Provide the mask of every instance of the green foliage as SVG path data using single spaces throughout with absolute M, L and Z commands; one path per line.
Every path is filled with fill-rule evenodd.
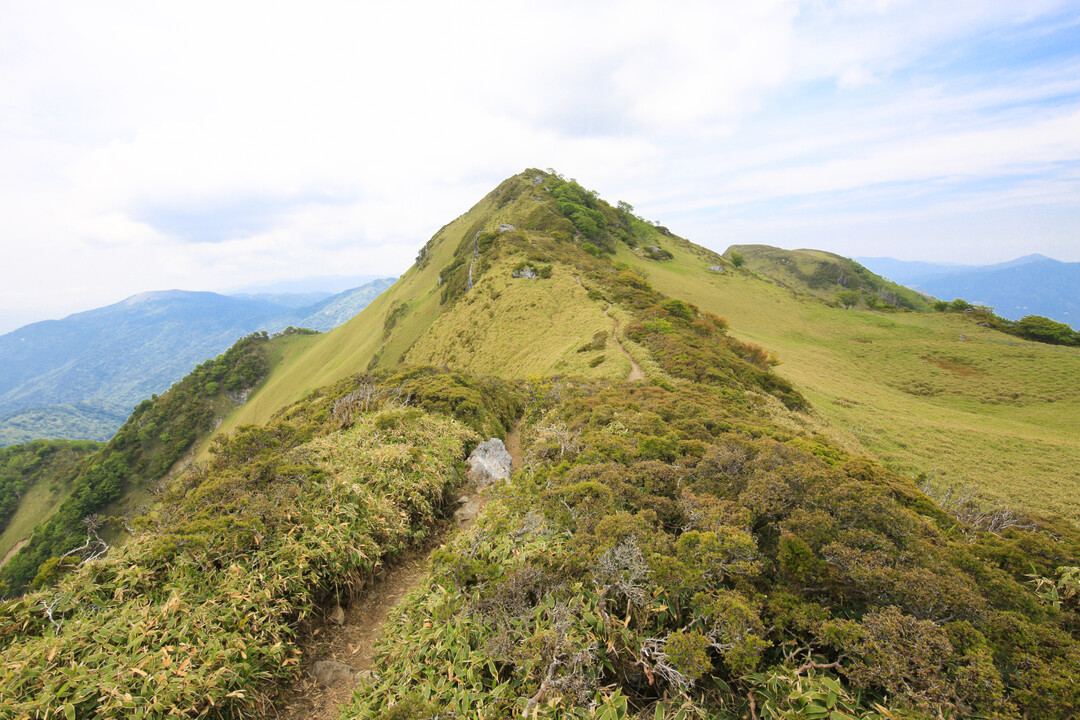
M 401 302 L 393 307 L 387 315 L 384 321 L 383 328 L 383 335 L 384 339 L 388 337 L 399 320 L 408 312 L 410 305 L 408 302 Z
M 1074 332 L 1070 326 L 1041 316 L 1029 315 L 1022 318 L 1016 325 L 1017 333 L 1027 339 L 1053 344 L 1066 345 L 1080 345 L 1080 333 Z
M 646 244 L 654 244 L 658 233 L 655 227 L 634 214 L 632 205 L 620 202 L 615 208 L 600 199 L 597 193 L 585 189 L 575 181 L 553 174 L 546 178 L 546 186 L 555 202 L 560 215 L 568 220 L 575 232 L 587 240 L 580 245 L 586 252 L 595 256 L 615 251 L 616 243 L 620 242 L 630 247 Z
M 668 261 L 673 259 L 673 253 L 658 246 L 649 245 L 642 248 L 643 254 L 650 259 L 661 262 L 664 261 Z
M 348 394 L 344 386 L 289 409 L 284 419 L 266 428 L 247 427 L 235 437 L 219 441 L 211 466 L 197 469 L 170 485 L 161 504 L 141 522 L 142 529 L 126 546 L 62 579 L 57 587 L 0 604 L 0 705 L 16 716 L 110 717 L 137 714 L 148 719 L 185 716 L 244 717 L 266 712 L 262 687 L 291 679 L 299 672 L 295 629 L 323 600 L 342 596 L 369 581 L 375 570 L 404 548 L 421 541 L 447 506 L 448 491 L 458 480 L 460 458 L 478 436 L 452 418 L 396 407 L 390 393 L 344 430 L 325 411 Z M 395 712 L 403 718 L 426 707 L 415 701 Z
M 592 341 L 580 347 L 577 352 L 593 352 L 603 350 L 606 346 L 608 338 L 608 332 L 600 331 L 594 334 Z
M 1064 566 L 1056 568 L 1056 572 L 1058 576 L 1056 580 L 1035 574 L 1028 574 L 1035 586 L 1035 592 L 1038 597 L 1058 610 L 1064 605 L 1070 606 L 1074 609 L 1080 609 L 1080 567 L 1069 567 Z
M 1011 321 L 996 315 L 990 307 L 973 305 L 962 299 L 958 298 L 950 302 L 940 301 L 934 304 L 934 309 L 940 312 L 963 313 L 974 321 L 997 330 L 1029 340 L 1050 344 L 1073 346 L 1080 345 L 1080 334 L 1067 325 L 1041 316 L 1031 315 L 1025 316 L 1019 321 Z
M 846 290 L 837 293 L 836 297 L 836 301 L 840 304 L 849 309 L 857 305 L 861 297 L 861 292 Z
M 729 257 L 733 265 L 737 268 L 741 268 L 745 263 L 745 257 L 741 254 L 737 252 L 731 252 Z
M 37 483 L 45 483 L 59 487 L 68 486 L 77 473 L 80 461 L 98 449 L 100 444 L 88 441 L 52 440 L 37 440 L 30 443 L 0 449 L 0 533 L 5 529 L 18 508 L 23 495 Z
M 377 661 L 377 679 L 361 688 L 347 716 L 377 718 L 398 700 L 416 696 L 453 712 L 488 717 L 586 718 L 613 712 L 620 702 L 639 716 L 664 717 L 683 706 L 693 718 L 748 716 L 751 701 L 758 717 L 849 718 L 924 717 L 948 706 L 956 716 L 1066 716 L 1077 707 L 1077 670 L 1068 666 L 1080 651 L 1076 610 L 1041 608 L 1025 577 L 1032 557 L 1041 573 L 1080 552 L 1077 533 L 1056 541 L 1032 531 L 951 536 L 939 527 L 941 512 L 922 501 L 912 484 L 867 461 L 850 457 L 821 437 L 794 437 L 695 385 L 673 388 L 578 383 L 539 405 L 525 436 L 532 463 L 480 520 L 474 533 L 458 538 L 437 555 L 431 582 L 393 617 Z M 648 449 L 669 444 L 673 450 L 659 455 Z
M 214 406 L 227 394 L 238 395 L 249 391 L 264 375 L 267 367 L 265 348 L 268 339 L 265 333 L 256 333 L 240 340 L 224 354 L 200 365 L 162 396 L 144 400 L 107 445 L 87 459 L 71 482 L 72 492 L 48 521 L 36 528 L 30 542 L 0 570 L 0 578 L 12 592 L 25 587 L 37 576 L 42 565 L 51 558 L 60 556 L 81 545 L 87 539 L 83 519 L 104 509 L 131 488 L 145 485 L 164 476 L 176 461 L 205 433 L 212 429 L 215 415 Z

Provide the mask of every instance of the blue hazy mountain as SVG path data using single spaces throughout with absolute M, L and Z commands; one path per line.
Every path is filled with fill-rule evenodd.
M 295 298 L 223 295 L 218 293 L 175 290 L 141 293 L 115 304 L 71 315 L 65 318 L 32 323 L 0 336 L 0 446 L 47 437 L 105 440 L 113 434 L 140 400 L 163 391 L 203 360 L 217 356 L 242 336 L 261 330 L 276 332 L 291 326 L 327 331 L 356 314 L 394 281 L 384 278 L 330 296 L 323 292 L 316 302 L 295 308 Z
M 1017 320 L 1027 315 L 1039 315 L 1069 324 L 1075 328 L 1080 327 L 1080 262 L 1067 263 L 1033 253 L 1008 262 L 991 265 L 952 265 L 902 261 L 891 258 L 855 258 L 871 270 L 901 284 L 945 300 L 961 298 L 973 303 L 991 306 L 1002 317 Z

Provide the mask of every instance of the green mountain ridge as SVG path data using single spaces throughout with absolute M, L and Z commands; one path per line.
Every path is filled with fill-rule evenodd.
M 175 290 L 140 294 L 115 304 L 52 321 L 30 324 L 0 337 L 0 445 L 59 437 L 106 441 L 120 427 L 136 403 L 153 394 L 162 392 L 197 364 L 224 351 L 239 338 L 259 329 L 277 333 L 290 325 L 326 331 L 355 314 L 394 281 L 382 278 L 297 309 L 261 300 Z
M 555 173 L 528 170 L 504 182 L 423 246 L 413 267 L 355 318 L 327 334 L 251 339 L 137 411 L 111 445 L 86 463 L 101 489 L 127 464 L 165 471 L 154 504 L 123 543 L 90 561 L 93 533 L 85 530 L 87 550 L 46 559 L 41 541 L 17 554 L 2 573 L 14 589 L 38 561 L 37 588 L 0 606 L 0 704 L 17 716 L 265 717 L 280 711 L 284 689 L 320 658 L 321 615 L 335 604 L 363 603 L 380 571 L 432 537 L 462 491 L 465 455 L 482 439 L 516 430 L 524 461 L 508 483 L 481 491 L 488 500 L 476 523 L 434 552 L 431 571 L 390 617 L 370 672 L 341 711 L 341 718 L 813 718 L 1068 717 L 1080 712 L 1080 536 L 1067 498 L 1076 432 L 1059 428 L 1060 449 L 1040 467 L 1023 457 L 1028 473 L 1057 474 L 1063 485 L 1041 487 L 1045 506 L 1006 509 L 979 499 L 924 493 L 910 477 L 864 456 L 881 452 L 889 466 L 922 468 L 939 453 L 913 423 L 937 422 L 966 461 L 983 489 L 994 489 L 991 469 L 1075 408 L 1080 355 L 1013 339 L 956 315 L 841 308 L 787 289 L 640 218 Z M 194 399 L 214 404 L 229 381 L 244 389 L 243 401 L 211 436 L 216 406 L 181 448 L 150 456 Z M 77 515 L 68 512 L 64 546 L 78 549 Z M 201 459 L 181 473 L 175 463 L 185 451 Z M 645 374 L 632 381 L 630 355 Z M 984 426 L 965 440 L 968 420 Z
M 747 268 L 785 287 L 829 301 L 836 301 L 839 293 L 857 293 L 848 300 L 853 305 L 859 303 L 872 308 L 877 306 L 913 310 L 929 310 L 934 299 L 886 279 L 852 259 L 819 250 L 787 250 L 761 245 L 733 245 L 724 254 L 730 258 L 739 256 Z

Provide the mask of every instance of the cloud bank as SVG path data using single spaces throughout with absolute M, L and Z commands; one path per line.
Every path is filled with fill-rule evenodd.
M 0 308 L 90 307 L 148 289 L 223 289 L 305 275 L 401 273 L 430 234 L 508 176 L 530 166 L 555 168 L 712 248 L 745 241 L 935 261 L 993 262 L 1032 252 L 1080 261 L 1080 16 L 1074 4 L 1053 1 L 936 3 L 899 0 L 575 3 L 557 1 L 527 6 L 510 3 L 41 3 L 9 5 L 0 34 L 0 154 L 6 161 L 0 184 L 4 268 Z

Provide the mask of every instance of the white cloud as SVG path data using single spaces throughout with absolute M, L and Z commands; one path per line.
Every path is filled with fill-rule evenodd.
M 686 218 L 702 240 L 727 234 L 731 215 L 759 225 L 756 234 L 780 243 L 786 221 L 768 216 L 785 197 L 795 213 L 790 221 L 872 227 L 867 203 L 895 203 L 894 212 L 952 212 L 984 202 L 1000 208 L 1052 203 L 1075 207 L 1080 53 L 1075 51 L 1011 67 L 981 68 L 977 44 L 997 35 L 1038 55 L 1044 38 L 1070 32 L 1068 5 L 1042 0 L 1030 2 L 814 1 L 579 3 L 557 0 L 532 7 L 502 2 L 432 3 L 34 3 L 9 6 L 0 35 L 0 148 L 7 172 L 0 176 L 3 251 L 9 259 L 0 308 L 65 298 L 91 305 L 166 285 L 205 289 L 339 270 L 398 274 L 434 230 L 469 207 L 503 178 L 528 166 L 553 167 L 660 220 Z M 957 71 L 951 65 L 966 52 L 974 58 Z

